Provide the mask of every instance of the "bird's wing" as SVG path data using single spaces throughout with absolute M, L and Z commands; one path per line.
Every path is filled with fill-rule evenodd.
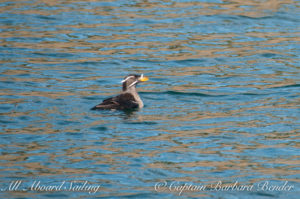
M 104 100 L 103 101 L 103 102 L 97 105 L 92 108 L 91 109 L 91 110 L 102 109 L 116 109 L 117 105 L 118 107 L 119 105 L 115 100 L 114 98 L 116 97 L 110 97 L 112 98 L 108 98 Z
M 124 93 L 114 97 L 113 97 L 103 100 L 103 102 L 99 104 L 92 108 L 92 110 L 101 109 L 129 109 L 138 108 L 138 104 L 135 100 L 132 94 L 128 93 Z

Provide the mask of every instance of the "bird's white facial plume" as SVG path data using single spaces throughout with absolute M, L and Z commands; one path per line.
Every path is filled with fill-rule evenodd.
M 130 88 L 137 85 L 139 82 L 143 82 L 148 80 L 149 78 L 144 76 L 143 74 L 139 75 L 130 75 L 126 77 L 125 78 L 125 79 L 120 82 L 123 83 L 123 91 L 125 91 Z
M 127 77 L 123 80 L 120 82 L 123 83 L 127 81 L 127 80 L 135 76 L 129 76 Z
M 123 85 L 123 91 L 125 91 L 133 86 L 134 86 L 138 83 L 138 79 L 137 79 L 136 75 L 130 75 L 126 77 L 125 78 L 125 79 L 121 81 Z
M 128 86 L 128 88 L 132 87 L 133 86 L 139 82 L 137 80 L 135 81 Z

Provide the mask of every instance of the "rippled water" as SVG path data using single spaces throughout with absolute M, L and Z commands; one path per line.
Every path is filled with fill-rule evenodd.
M 0 192 L 1 198 L 128 198 L 278 198 L 297 198 L 300 189 L 299 170 L 299 151 L 300 81 L 300 6 L 297 0 L 273 0 L 257 1 L 221 0 L 203 1 L 189 0 L 127 1 L 123 0 L 97 1 L 62 0 L 58 1 L 5 1 L 0 2 L 0 45 L 1 139 Z M 107 97 L 120 93 L 120 80 L 129 73 L 146 74 L 151 79 L 138 88 L 145 104 L 144 109 L 131 113 L 112 111 L 94 111 L 88 110 Z M 218 182 L 230 186 L 236 182 L 240 185 L 254 185 L 252 190 L 220 190 L 217 186 Z M 89 194 L 87 190 L 70 189 L 74 184 L 84 187 L 85 180 L 91 186 L 101 186 L 95 193 Z M 282 186 L 285 182 L 292 190 L 274 191 L 265 187 Z M 180 191 L 184 184 L 196 186 L 207 185 L 205 190 L 194 190 L 190 187 Z M 40 190 L 42 186 L 51 186 L 62 185 L 61 189 L 46 191 Z M 20 186 L 13 188 L 12 183 L 21 182 Z

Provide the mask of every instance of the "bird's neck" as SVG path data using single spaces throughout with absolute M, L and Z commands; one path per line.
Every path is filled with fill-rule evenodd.
M 124 92 L 137 93 L 136 88 L 136 86 L 131 86 L 130 88 L 126 89 L 126 91 Z

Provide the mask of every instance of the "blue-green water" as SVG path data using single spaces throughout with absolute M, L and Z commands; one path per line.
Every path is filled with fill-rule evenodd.
M 1 155 L 0 174 L 0 198 L 227 198 L 298 198 L 300 187 L 299 162 L 300 102 L 300 4 L 297 0 L 235 1 L 194 1 L 190 0 L 140 1 L 113 0 L 109 1 L 0 1 L 0 60 L 1 64 L 0 101 L 0 151 Z M 151 79 L 138 88 L 145 105 L 144 109 L 130 113 L 115 111 L 90 111 L 89 109 L 109 96 L 118 94 L 121 89 L 120 80 L 129 73 L 145 74 Z M 95 188 L 93 193 L 88 193 L 88 186 Z M 248 186 L 248 190 L 235 187 L 235 181 L 239 187 Z M 275 191 L 275 186 L 285 189 Z M 196 190 L 202 185 L 207 187 Z

